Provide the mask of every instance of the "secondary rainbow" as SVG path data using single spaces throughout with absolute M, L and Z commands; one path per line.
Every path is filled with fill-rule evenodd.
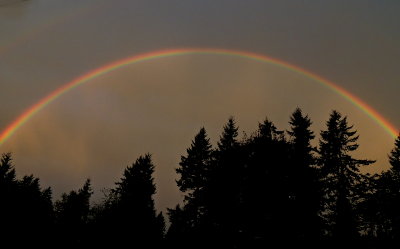
M 372 119 L 376 122 L 394 139 L 397 135 L 397 131 L 394 126 L 375 110 L 359 98 L 336 84 L 304 69 L 281 60 L 261 54 L 243 51 L 222 49 L 202 48 L 185 48 L 181 49 L 176 49 L 160 50 L 136 55 L 119 60 L 105 65 L 88 72 L 65 84 L 51 93 L 29 108 L 10 124 L 6 128 L 0 135 L 0 145 L 4 144 L 15 132 L 37 113 L 58 98 L 77 87 L 105 74 L 131 64 L 138 63 L 168 57 L 187 55 L 205 54 L 239 57 L 247 59 L 271 64 L 288 69 L 295 72 L 312 79 L 317 82 L 332 90 L 346 99 L 359 108 Z

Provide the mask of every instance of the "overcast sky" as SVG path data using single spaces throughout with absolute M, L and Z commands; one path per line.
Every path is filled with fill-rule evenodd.
M 306 69 L 334 82 L 365 101 L 396 126 L 400 127 L 399 103 L 400 83 L 399 71 L 400 59 L 400 1 L 394 0 L 308 0 L 275 1 L 261 0 L 160 0 L 156 1 L 112 0 L 0 0 L 0 129 L 3 129 L 26 109 L 57 88 L 88 71 L 125 57 L 161 49 L 188 47 L 219 48 L 254 52 L 274 57 Z M 29 121 L 0 148 L 1 152 L 12 151 L 19 175 L 32 173 L 40 178 L 43 186 L 53 186 L 56 200 L 61 192 L 80 187 L 86 177 L 91 177 L 98 197 L 101 188 L 112 187 L 121 175 L 124 168 L 129 165 L 141 154 L 151 152 L 156 166 L 157 206 L 162 209 L 173 206 L 181 199 L 175 184 L 174 169 L 200 127 L 205 126 L 214 145 L 229 115 L 235 116 L 241 131 L 250 134 L 267 115 L 281 129 L 287 129 L 287 122 L 292 111 L 298 106 L 312 118 L 314 132 L 319 133 L 333 108 L 349 116 L 349 121 L 360 133 L 360 156 L 379 160 L 372 172 L 387 168 L 387 154 L 393 146 L 393 140 L 385 131 L 347 100 L 312 80 L 289 70 L 272 65 L 238 58 L 212 55 L 189 55 L 155 60 L 129 66 L 100 77 L 64 95 Z

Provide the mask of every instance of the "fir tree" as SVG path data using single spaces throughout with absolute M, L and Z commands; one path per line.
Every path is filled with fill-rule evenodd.
M 212 224 L 213 240 L 221 247 L 232 247 L 235 240 L 232 238 L 237 238 L 240 227 L 238 216 L 240 211 L 240 201 L 242 190 L 243 157 L 241 151 L 240 144 L 238 140 L 238 128 L 233 117 L 230 117 L 224 127 L 219 140 L 217 144 L 218 146 L 215 152 L 215 158 L 213 170 L 210 176 L 209 186 L 207 186 L 206 199 L 210 208 L 210 219 L 209 223 Z
M 163 238 L 165 226 L 162 213 L 156 214 L 155 206 L 153 196 L 156 192 L 153 175 L 154 171 L 154 167 L 150 153 L 140 157 L 131 165 L 124 170 L 123 177 L 116 184 L 116 188 L 112 189 L 106 199 L 104 205 L 100 210 L 100 214 L 97 215 L 99 220 L 99 226 L 104 231 L 100 231 L 104 237 L 101 243 L 111 246 L 118 246 L 132 245 L 152 247 L 157 247 Z M 119 238 L 117 241 L 111 238 Z
M 293 234 L 297 234 L 298 239 L 314 241 L 318 236 L 320 225 L 320 221 L 318 213 L 320 209 L 320 188 L 318 180 L 318 173 L 315 167 L 315 158 L 313 153 L 314 149 L 310 142 L 315 138 L 314 133 L 310 129 L 312 123 L 309 117 L 303 114 L 300 108 L 297 108 L 292 115 L 289 123 L 291 126 L 289 131 L 292 154 L 290 161 L 289 178 L 289 188 L 292 211 L 287 215 L 292 215 L 292 220 Z
M 2 242 L 5 245 L 13 245 L 17 247 L 38 246 L 49 246 L 52 238 L 53 211 L 52 196 L 51 188 L 42 189 L 38 178 L 33 177 L 33 175 L 25 176 L 20 180 L 16 178 L 16 173 L 12 161 L 12 157 L 10 153 L 2 155 L 0 162 L 0 211 Z M 43 236 L 45 233 L 48 237 Z M 25 238 L 22 240 L 18 238 Z
M 358 236 L 358 218 L 355 211 L 356 205 L 359 200 L 363 178 L 360 172 L 359 168 L 375 162 L 370 160 L 362 160 L 356 159 L 351 156 L 352 152 L 356 151 L 359 146 L 357 143 L 358 137 L 355 130 L 353 130 L 353 126 L 349 126 L 347 122 L 347 117 L 343 117 L 339 112 L 333 110 L 327 123 L 327 130 L 321 131 L 321 138 L 318 151 L 319 153 L 318 163 L 320 170 L 324 193 L 324 207 L 322 214 L 325 220 L 327 227 L 327 232 L 338 241 L 354 241 Z
M 181 156 L 180 166 L 175 170 L 181 177 L 176 181 L 180 190 L 185 194 L 184 199 L 184 205 L 181 212 L 177 209 L 175 213 L 185 220 L 180 224 L 185 224 L 185 226 L 187 239 L 192 240 L 197 247 L 201 247 L 205 245 L 209 242 L 210 232 L 210 210 L 209 201 L 210 195 L 208 193 L 211 175 L 214 171 L 213 166 L 213 151 L 205 129 L 201 128 L 199 132 L 195 137 L 187 151 L 187 156 Z
M 252 246 L 265 246 L 272 241 L 277 241 L 281 240 L 285 242 L 283 238 L 286 234 L 288 217 L 287 213 L 288 203 L 288 179 L 287 175 L 288 163 L 289 147 L 282 131 L 278 130 L 272 122 L 265 118 L 265 122 L 259 124 L 259 129 L 243 145 L 243 152 L 247 158 L 244 163 L 242 203 L 242 214 L 240 218 L 243 225 L 242 228 L 243 239 L 251 242 Z
M 181 156 L 180 168 L 179 166 L 176 171 L 181 177 L 176 181 L 179 188 L 185 195 L 185 200 L 186 204 L 192 206 L 193 212 L 193 222 L 199 221 L 206 211 L 205 208 L 204 198 L 205 188 L 207 186 L 212 165 L 212 147 L 207 136 L 205 128 L 201 128 L 198 134 L 197 134 L 192 142 L 191 147 L 187 149 L 187 156 Z
M 383 215 L 382 223 L 380 225 L 384 228 L 382 234 L 384 239 L 400 240 L 400 171 L 400 133 L 395 142 L 394 147 L 388 156 L 391 167 L 388 171 L 383 173 L 378 180 L 378 189 L 377 193 L 374 197 L 378 200 L 380 205 L 380 209 L 378 213 Z
M 400 175 L 400 134 L 399 134 L 395 141 L 395 146 L 394 148 L 389 155 L 389 161 L 392 167 L 391 169 L 394 173 L 395 172 Z

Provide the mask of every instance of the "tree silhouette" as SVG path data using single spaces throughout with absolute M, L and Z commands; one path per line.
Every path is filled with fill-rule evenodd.
M 234 118 L 230 117 L 224 127 L 214 150 L 205 129 L 201 128 L 195 136 L 176 170 L 179 177 L 176 182 L 184 197 L 183 203 L 167 210 L 170 226 L 164 239 L 166 225 L 162 212 L 157 212 L 153 198 L 156 192 L 153 176 L 155 168 L 150 154 L 138 157 L 131 166 L 126 167 L 121 178 L 114 187 L 105 191 L 104 200 L 92 207 L 89 203 L 93 193 L 90 180 L 86 180 L 82 188 L 65 193 L 53 206 L 51 188 L 41 188 L 39 179 L 30 174 L 17 179 L 11 153 L 3 154 L 0 158 L 0 247 L 81 248 L 103 247 L 174 248 L 265 248 L 277 245 L 281 248 L 303 247 L 310 248 L 330 248 L 345 247 L 370 249 L 385 248 L 397 248 L 400 240 L 400 134 L 395 140 L 394 147 L 388 155 L 390 169 L 381 173 L 372 175 L 360 173 L 360 168 L 375 161 L 355 159 L 352 154 L 359 148 L 357 132 L 338 111 L 332 111 L 326 125 L 326 130 L 321 131 L 318 149 L 312 146 L 314 136 L 311 119 L 298 108 L 291 114 L 287 134 L 279 129 L 267 118 L 250 137 L 238 139 L 238 128 Z
M 17 195 L 18 183 L 16 179 L 16 175 L 15 170 L 12 164 L 12 158 L 10 153 L 2 154 L 0 164 L 0 203 L 1 227 L 0 229 L 2 236 L 6 240 L 1 242 L 4 244 L 10 243 L 14 243 L 18 242 L 13 239 L 14 231 L 18 229 L 15 218 L 15 211 L 17 207 Z
M 84 184 L 82 188 L 77 191 L 70 191 L 67 195 L 65 192 L 62 196 L 61 200 L 55 202 L 56 221 L 60 231 L 59 237 L 60 236 L 59 240 L 64 242 L 62 246 L 67 247 L 80 247 L 87 242 L 89 233 L 88 229 L 90 205 L 90 198 L 93 193 L 90 179 L 87 179 Z
M 205 209 L 204 196 L 204 190 L 207 185 L 207 181 L 211 171 L 212 163 L 212 147 L 207 136 L 205 128 L 201 128 L 198 134 L 197 134 L 192 142 L 191 147 L 187 149 L 187 156 L 181 156 L 180 168 L 179 166 L 175 171 L 180 175 L 180 179 L 177 180 L 177 184 L 179 188 L 185 195 L 185 200 L 186 204 L 193 207 L 192 226 L 195 226 L 196 220 L 200 220 L 206 211 Z
M 389 155 L 389 162 L 391 166 L 390 170 L 384 173 L 381 179 L 380 184 L 385 191 L 380 197 L 383 196 L 385 197 L 382 206 L 384 215 L 389 219 L 389 224 L 390 224 L 387 228 L 388 233 L 388 237 L 397 241 L 398 243 L 400 240 L 400 133 L 395 141 L 395 144 Z
M 391 240 L 400 241 L 400 167 L 400 134 L 395 141 L 395 145 L 388 156 L 391 167 L 388 171 L 384 172 L 380 175 L 375 177 L 374 193 L 370 198 L 368 204 L 373 204 L 368 207 L 367 211 L 369 211 L 375 226 L 375 235 L 381 240 Z
M 213 171 L 213 150 L 204 127 L 202 127 L 192 142 L 190 148 L 187 149 L 187 156 L 181 156 L 181 160 L 176 171 L 181 177 L 176 181 L 179 188 L 184 194 L 184 206 L 182 210 L 169 211 L 182 217 L 178 219 L 186 219 L 184 223 L 180 224 L 186 224 L 186 236 L 195 243 L 192 243 L 200 248 L 202 244 L 208 242 L 204 237 L 209 238 L 209 206 L 207 206 L 207 189 L 210 177 Z M 171 226 L 176 227 L 177 224 Z
M 315 138 L 314 133 L 309 129 L 312 123 L 309 117 L 303 114 L 300 108 L 297 108 L 290 118 L 290 131 L 287 132 L 290 136 L 291 151 L 290 167 L 288 171 L 289 175 L 290 201 L 291 211 L 287 214 L 291 215 L 292 222 L 293 234 L 297 234 L 297 240 L 306 240 L 310 243 L 318 240 L 321 222 L 319 215 L 321 196 L 321 187 L 319 183 L 318 172 L 315 166 L 316 160 L 313 153 L 314 149 L 310 142 Z
M 119 247 L 130 245 L 157 247 L 163 238 L 165 226 L 164 219 L 161 213 L 157 215 L 155 209 L 153 196 L 156 192 L 156 188 L 152 175 L 154 171 L 154 167 L 150 153 L 140 157 L 131 165 L 124 170 L 123 177 L 116 184 L 116 188 L 112 189 L 103 206 L 100 210 L 100 214 L 96 214 L 99 220 L 98 227 L 103 231 L 99 231 L 104 237 L 100 240 L 102 245 L 114 246 Z
M 244 167 L 244 182 L 242 198 L 242 205 L 243 215 L 241 219 L 243 222 L 243 228 L 242 232 L 244 240 L 254 246 L 268 246 L 274 241 L 280 241 L 281 245 L 288 241 L 283 239 L 286 233 L 288 219 L 286 211 L 287 211 L 289 200 L 287 171 L 288 167 L 289 146 L 283 135 L 283 131 L 279 131 L 272 122 L 267 119 L 260 124 L 257 132 L 249 138 L 245 145 L 244 152 L 248 157 Z
M 214 166 L 210 175 L 209 183 L 206 187 L 206 201 L 208 201 L 210 224 L 213 224 L 211 229 L 214 233 L 212 239 L 216 243 L 221 247 L 232 247 L 236 243 L 234 238 L 238 238 L 240 227 L 240 221 L 239 216 L 241 205 L 242 181 L 243 165 L 244 159 L 241 152 L 241 145 L 238 140 L 238 128 L 233 117 L 230 117 L 224 126 L 223 131 L 217 144 L 217 148 L 214 154 Z
M 399 134 L 395 141 L 395 147 L 391 152 L 389 156 L 389 161 L 392 167 L 391 171 L 392 170 L 395 173 L 400 174 L 400 134 Z
M 193 232 L 193 228 L 191 223 L 192 217 L 190 217 L 190 212 L 186 211 L 184 205 L 183 209 L 179 204 L 174 208 L 168 210 L 167 214 L 169 218 L 170 224 L 169 228 L 166 235 L 167 248 L 181 248 L 196 247 L 191 239 L 194 237 Z M 187 209 L 187 204 L 186 207 Z
M 52 197 L 52 192 L 50 188 L 42 190 L 39 183 L 39 179 L 32 176 L 24 176 L 20 181 L 16 177 L 15 169 L 12 164 L 12 157 L 10 153 L 2 155 L 0 163 L 0 197 L 1 203 L 0 207 L 2 242 L 5 245 L 11 245 L 19 247 L 34 246 L 39 246 L 44 247 L 49 246 L 52 235 L 53 214 Z M 21 237 L 25 239 L 17 239 Z
M 43 245 L 49 240 L 51 240 L 51 229 L 53 224 L 54 212 L 53 214 L 52 192 L 50 188 L 42 190 L 39 183 L 39 179 L 31 176 L 25 176 L 19 181 L 17 209 L 16 210 L 17 212 L 16 216 L 20 221 L 21 226 L 19 230 L 22 234 L 25 234 L 26 238 L 30 238 L 30 245 Z M 50 237 L 43 236 L 45 234 Z
M 347 124 L 347 117 L 343 117 L 338 111 L 332 111 L 329 119 L 326 124 L 328 129 L 321 132 L 321 137 L 318 150 L 319 154 L 318 163 L 320 167 L 321 177 L 324 193 L 324 208 L 321 213 L 325 220 L 327 227 L 327 231 L 330 236 L 340 243 L 347 241 L 346 243 L 352 243 L 358 236 L 358 218 L 355 210 L 361 190 L 363 180 L 363 176 L 360 174 L 359 167 L 371 164 L 375 161 L 354 159 L 350 154 L 358 148 L 356 131 L 352 130 L 354 127 Z
M 0 178 L 1 190 L 5 190 L 7 185 L 11 185 L 16 183 L 16 175 L 15 170 L 12 164 L 12 158 L 11 153 L 4 153 L 6 154 L 2 154 L 0 164 Z

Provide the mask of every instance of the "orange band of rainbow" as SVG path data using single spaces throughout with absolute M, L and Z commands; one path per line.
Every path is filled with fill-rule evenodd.
M 65 84 L 51 93 L 29 108 L 10 124 L 6 128 L 0 135 L 0 145 L 4 144 L 11 136 L 33 116 L 45 107 L 64 94 L 77 87 L 88 82 L 93 79 L 122 67 L 133 64 L 160 58 L 185 55 L 205 54 L 231 56 L 243 58 L 276 65 L 298 73 L 311 79 L 327 87 L 343 97 L 359 108 L 373 120 L 377 123 L 394 139 L 397 135 L 397 131 L 394 126 L 375 110 L 363 101 L 343 88 L 317 75 L 306 70 L 278 59 L 263 55 L 250 52 L 221 49 L 197 48 L 190 48 L 186 49 L 177 49 L 161 50 L 137 55 L 122 59 L 93 70 Z

